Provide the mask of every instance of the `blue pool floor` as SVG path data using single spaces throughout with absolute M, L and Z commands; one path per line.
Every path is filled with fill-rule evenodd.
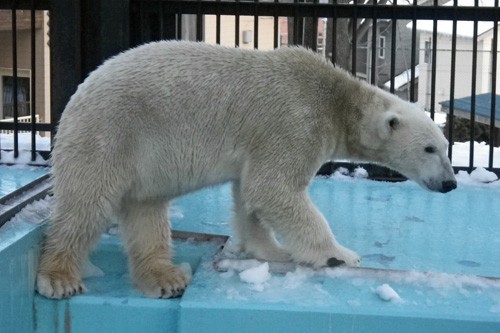
M 28 184 L 42 176 L 48 173 L 49 169 L 42 167 L 20 166 L 12 166 L 0 165 L 0 198 Z
M 93 263 L 104 271 L 104 275 L 87 279 L 88 294 L 61 301 L 50 301 L 38 296 L 35 300 L 37 332 L 61 332 L 70 327 L 72 332 L 161 332 L 254 332 L 258 331 L 315 332 L 473 332 L 500 332 L 500 282 L 496 279 L 483 279 L 476 276 L 500 277 L 500 186 L 462 186 L 447 194 L 431 193 L 410 182 L 400 183 L 386 183 L 363 180 L 317 178 L 310 188 L 311 197 L 328 221 L 338 240 L 361 255 L 363 267 L 378 269 L 370 274 L 341 269 L 316 271 L 304 268 L 286 273 L 271 272 L 271 278 L 258 286 L 243 282 L 237 271 L 219 272 L 214 267 L 214 261 L 223 242 L 219 239 L 211 242 L 175 241 L 176 262 L 189 262 L 194 271 L 193 279 L 182 298 L 167 300 L 148 300 L 134 290 L 128 278 L 126 259 L 117 236 L 106 235 L 92 257 Z M 223 185 L 186 196 L 174 202 L 171 211 L 172 226 L 175 230 L 226 235 L 230 235 L 231 201 L 230 185 Z M 403 300 L 395 303 L 383 301 L 375 292 L 376 288 L 387 282 Z M 394 274 L 392 270 L 404 270 L 403 274 Z M 419 272 L 434 272 L 430 276 Z

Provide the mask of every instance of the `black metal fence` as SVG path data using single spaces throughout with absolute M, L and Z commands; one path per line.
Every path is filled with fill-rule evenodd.
M 37 123 L 37 101 L 38 95 L 36 91 L 37 74 L 36 59 L 36 53 L 44 50 L 37 50 L 36 35 L 37 13 L 49 10 L 49 3 L 45 1 L 0 1 L 1 21 L 0 42 L 4 51 L 3 58 L 10 58 L 11 63 L 10 67 L 4 61 L 3 66 L 9 68 L 12 76 L 2 76 L 2 89 L 0 97 L 2 104 L 0 127 L 0 133 L 11 133 L 12 140 L 7 149 L 2 149 L 2 143 L 0 139 L 0 158 L 3 151 L 13 151 L 14 158 L 18 158 L 20 149 L 19 144 L 19 132 L 31 132 L 31 139 L 30 149 L 32 162 L 36 159 L 37 139 L 36 133 L 45 131 L 50 133 L 53 129 L 52 123 Z M 23 68 L 30 71 L 30 76 L 27 80 L 27 85 L 23 87 L 21 79 L 18 74 L 20 70 L 17 59 L 21 56 L 29 58 L 29 68 Z M 29 33 L 29 37 L 23 41 L 29 43 L 30 55 L 20 55 L 18 34 L 21 24 Z M 19 14 L 29 14 L 20 16 L 21 22 L 17 22 Z M 42 155 L 49 156 L 47 151 Z M 27 17 L 27 22 L 22 21 Z M 5 51 L 9 49 L 9 55 Z M 10 29 L 6 29 L 10 24 Z
M 303 45 L 322 53 L 330 60 L 347 69 L 357 76 L 411 101 L 423 104 L 433 119 L 443 110 L 447 112 L 447 121 L 444 130 L 450 142 L 449 157 L 454 161 L 453 144 L 458 136 L 457 123 L 467 128 L 465 140 L 469 142 L 468 163 L 454 164 L 455 169 L 471 170 L 476 167 L 474 142 L 478 136 L 478 119 L 482 119 L 484 135 L 489 141 L 487 162 L 480 164 L 500 175 L 500 161 L 494 158 L 495 144 L 499 142 L 499 113 L 496 100 L 499 0 L 454 0 L 446 4 L 441 0 L 359 0 L 355 1 L 339 0 L 257 0 L 253 1 L 185 0 L 131 0 L 125 1 L 79 0 L 12 1 L 0 0 L 0 9 L 50 10 L 51 48 L 51 78 L 52 114 L 51 123 L 43 124 L 35 123 L 21 124 L 14 119 L 13 123 L 0 123 L 0 129 L 13 130 L 15 139 L 18 130 L 53 131 L 65 104 L 85 76 L 105 59 L 118 52 L 145 42 L 166 39 L 188 39 L 242 47 L 275 48 L 290 45 Z M 458 109 L 458 100 L 465 95 L 460 89 L 465 81 L 471 83 L 467 87 L 468 109 Z M 467 23 L 471 26 L 465 39 L 462 30 Z M 481 112 L 479 102 L 487 104 L 487 113 Z M 441 23 L 450 27 L 443 32 L 440 27 Z M 465 62 L 462 56 L 466 52 L 469 56 Z M 483 30 L 483 24 L 489 24 L 489 29 Z M 13 60 L 16 46 L 13 38 Z M 322 169 L 328 173 L 332 166 Z M 15 34 L 15 21 L 11 32 Z M 468 47 L 462 44 L 466 38 Z M 429 100 L 425 104 L 421 96 Z M 427 90 L 422 94 L 424 83 Z

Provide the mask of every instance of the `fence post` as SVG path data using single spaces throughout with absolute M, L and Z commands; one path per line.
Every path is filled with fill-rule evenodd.
M 128 48 L 129 44 L 129 0 L 51 0 L 50 21 L 51 80 L 51 117 L 53 123 L 57 125 L 64 109 L 71 96 L 86 76 L 106 59 Z M 56 125 L 51 132 L 54 136 L 56 129 Z
M 80 32 L 81 31 L 80 10 L 81 1 L 77 0 L 72 1 L 62 0 L 52 0 L 51 3 L 49 25 L 50 23 L 50 43 L 51 107 L 51 121 L 54 125 L 52 128 L 52 136 L 55 134 L 57 125 L 65 106 L 81 81 L 82 77 L 81 67 L 82 62 Z

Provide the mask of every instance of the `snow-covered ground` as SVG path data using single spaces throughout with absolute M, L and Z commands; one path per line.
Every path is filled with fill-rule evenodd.
M 43 159 L 41 155 L 37 153 L 35 161 L 31 161 L 31 133 L 19 133 L 18 138 L 19 155 L 17 159 L 14 156 L 14 151 L 4 151 L 7 150 L 12 150 L 14 145 L 13 141 L 14 135 L 2 133 L 0 136 L 0 148 L 2 149 L 0 157 L 0 163 L 18 164 L 48 165 L 47 161 Z M 37 151 L 50 151 L 50 147 L 51 145 L 49 137 L 44 137 L 36 135 L 35 141 Z

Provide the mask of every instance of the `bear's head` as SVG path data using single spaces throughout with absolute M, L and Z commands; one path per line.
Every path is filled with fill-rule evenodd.
M 451 164 L 447 155 L 448 147 L 448 142 L 439 127 L 421 110 L 413 104 L 397 99 L 391 99 L 391 103 L 384 103 L 384 107 L 364 117 L 363 125 L 360 132 L 360 145 L 369 152 L 369 158 L 399 172 L 428 190 L 445 193 L 457 188 L 457 184 Z

